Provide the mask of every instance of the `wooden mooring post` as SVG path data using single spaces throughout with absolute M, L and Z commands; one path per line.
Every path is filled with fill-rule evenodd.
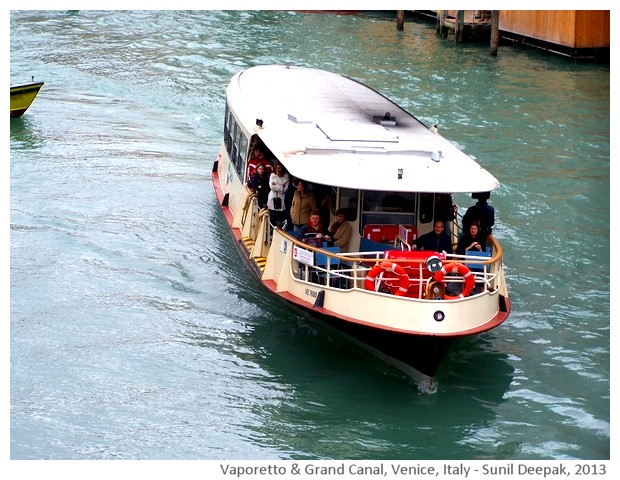
M 404 25 L 405 11 L 403 10 L 398 10 L 397 13 L 397 30 L 399 31 L 403 31 L 404 29 Z
M 490 54 L 493 56 L 497 56 L 498 47 L 499 43 L 499 10 L 492 10 L 491 15 L 491 24 L 490 47 Z
M 445 26 L 445 21 L 447 17 L 447 10 L 438 10 L 437 13 L 437 17 L 436 28 L 438 33 L 443 37 L 447 37 L 448 35 L 448 29 L 446 25 Z
M 463 43 L 464 27 L 464 17 L 465 13 L 464 10 L 457 10 L 457 12 L 454 23 L 455 37 L 455 43 Z

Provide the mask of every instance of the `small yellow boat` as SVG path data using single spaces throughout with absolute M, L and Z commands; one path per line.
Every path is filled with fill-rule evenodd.
M 21 117 L 30 106 L 36 97 L 44 83 L 45 82 L 34 82 L 26 84 L 10 86 L 10 117 Z

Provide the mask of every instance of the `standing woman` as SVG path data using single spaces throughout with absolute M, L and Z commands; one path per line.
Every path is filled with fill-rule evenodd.
M 289 176 L 286 172 L 282 164 L 277 163 L 274 168 L 274 172 L 270 176 L 269 183 L 270 189 L 268 197 L 267 204 L 270 214 L 270 224 L 280 227 L 284 224 L 286 219 L 285 202 L 285 192 L 287 191 L 289 184 Z
M 252 176 L 250 182 L 250 187 L 257 193 L 258 201 L 259 208 L 264 208 L 267 206 L 267 202 L 269 191 L 269 177 L 266 172 L 265 167 L 262 163 L 259 163 L 256 168 L 255 172 Z
M 294 194 L 290 211 L 294 229 L 294 231 L 297 231 L 309 221 L 312 210 L 318 210 L 315 198 L 313 194 L 306 191 L 304 180 L 297 179 L 295 184 L 296 190 Z

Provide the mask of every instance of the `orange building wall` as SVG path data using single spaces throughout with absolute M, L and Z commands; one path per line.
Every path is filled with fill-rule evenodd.
M 501 10 L 499 16 L 499 30 L 505 31 L 572 48 L 597 48 L 610 47 L 610 12 L 606 10 L 557 10 L 535 11 L 513 10 Z

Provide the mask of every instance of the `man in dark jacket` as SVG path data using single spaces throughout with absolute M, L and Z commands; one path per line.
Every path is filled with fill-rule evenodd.
M 494 207 L 490 206 L 487 202 L 490 197 L 490 192 L 480 192 L 472 194 L 472 198 L 477 199 L 477 203 L 469 208 L 463 217 L 462 222 L 463 232 L 468 232 L 472 222 L 477 221 L 480 227 L 481 233 L 486 237 L 491 234 L 495 216 Z
M 434 230 L 418 237 L 413 243 L 417 250 L 421 250 L 434 251 L 440 253 L 443 251 L 452 254 L 453 252 L 452 244 L 449 236 L 445 232 L 445 226 L 443 220 L 436 220 L 434 224 Z

